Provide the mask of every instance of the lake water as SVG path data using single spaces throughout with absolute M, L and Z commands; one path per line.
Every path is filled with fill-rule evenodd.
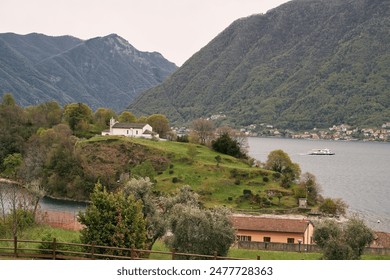
M 254 158 L 262 162 L 265 162 L 269 153 L 274 150 L 281 149 L 289 154 L 292 161 L 297 163 L 301 166 L 302 173 L 309 172 L 315 175 L 322 190 L 321 194 L 325 197 L 337 198 L 341 198 L 349 205 L 348 212 L 358 214 L 360 218 L 364 219 L 367 225 L 377 231 L 381 231 L 390 232 L 390 143 L 351 141 L 304 140 L 300 139 L 268 138 L 263 138 L 251 137 L 248 139 L 249 145 L 249 155 Z M 332 156 L 312 156 L 307 154 L 311 149 L 328 148 L 336 153 Z
M 49 197 L 45 197 L 40 200 L 40 208 L 43 210 L 50 210 L 68 212 L 77 214 L 78 212 L 86 210 L 85 209 L 87 204 L 83 202 L 78 202 L 66 200 L 54 199 Z

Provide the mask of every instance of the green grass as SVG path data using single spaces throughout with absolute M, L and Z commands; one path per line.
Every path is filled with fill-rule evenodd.
M 188 154 L 188 147 L 195 144 L 182 143 L 170 141 L 154 141 L 145 139 L 114 136 L 109 137 L 105 136 L 97 136 L 79 143 L 85 145 L 97 143 L 110 145 L 114 148 L 119 146 L 117 142 L 130 143 L 143 146 L 148 153 L 159 155 L 163 155 L 170 160 L 170 167 L 155 177 L 156 182 L 154 187 L 161 193 L 167 195 L 171 194 L 184 185 L 190 185 L 200 196 L 201 200 L 206 207 L 214 207 L 223 205 L 232 209 L 253 210 L 259 210 L 265 207 L 246 199 L 242 198 L 244 190 L 250 190 L 253 195 L 258 195 L 266 198 L 268 190 L 280 191 L 285 194 L 279 206 L 279 200 L 275 197 L 271 197 L 271 204 L 267 208 L 275 210 L 297 208 L 297 201 L 292 195 L 292 189 L 288 190 L 281 188 L 279 182 L 272 178 L 272 172 L 249 165 L 247 161 L 242 160 L 226 155 L 218 153 L 202 145 L 195 145 L 197 152 L 195 158 L 191 159 Z M 217 162 L 214 158 L 218 155 L 222 157 L 221 163 L 217 166 Z M 268 177 L 268 182 L 264 182 L 264 177 Z
M 228 257 L 242 259 L 256 259 L 259 255 L 261 260 L 317 260 L 321 259 L 321 253 L 308 253 L 273 251 L 251 250 L 232 248 L 228 252 Z M 80 235 L 79 231 L 73 231 L 55 228 L 49 226 L 37 225 L 23 231 L 18 239 L 41 241 L 43 237 L 49 234 L 59 242 L 63 242 L 78 243 Z M 170 252 L 169 248 L 162 241 L 158 240 L 154 245 L 152 249 L 153 251 L 164 252 Z M 390 260 L 390 256 L 386 255 L 363 255 L 362 260 Z M 170 254 L 151 253 L 149 258 L 157 260 L 168 260 L 172 259 Z M 21 248 L 38 248 L 39 244 L 37 243 L 23 243 Z M 9 243 L 0 242 L 0 247 L 9 247 L 13 245 Z

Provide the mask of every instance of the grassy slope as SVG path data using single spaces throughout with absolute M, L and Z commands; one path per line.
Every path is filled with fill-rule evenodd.
M 170 194 L 174 192 L 183 185 L 189 185 L 200 195 L 202 201 L 206 207 L 220 206 L 225 205 L 230 208 L 251 210 L 260 208 L 259 204 L 253 203 L 248 199 L 241 199 L 244 190 L 251 190 L 254 195 L 266 196 L 266 192 L 270 190 L 275 190 L 280 191 L 286 194 L 281 200 L 281 205 L 276 197 L 271 198 L 272 204 L 270 208 L 275 209 L 283 209 L 296 207 L 296 201 L 291 195 L 291 190 L 287 190 L 280 187 L 278 182 L 272 180 L 272 172 L 251 166 L 244 162 L 235 158 L 215 152 L 206 147 L 196 144 L 197 154 L 193 161 L 189 157 L 187 153 L 190 144 L 166 141 L 154 141 L 143 139 L 116 137 L 110 137 L 111 141 L 107 141 L 107 136 L 98 136 L 82 142 L 84 147 L 91 144 L 95 145 L 99 144 L 106 143 L 116 149 L 114 145 L 116 139 L 122 143 L 130 142 L 132 146 L 138 147 L 142 146 L 148 153 L 167 157 L 170 162 L 170 166 L 160 174 L 156 176 L 156 189 L 164 194 Z M 215 158 L 218 154 L 223 158 L 218 167 Z M 175 177 L 179 180 L 175 184 L 171 181 Z M 232 176 L 232 170 L 233 170 L 240 175 Z M 269 180 L 266 184 L 263 180 L 267 176 Z

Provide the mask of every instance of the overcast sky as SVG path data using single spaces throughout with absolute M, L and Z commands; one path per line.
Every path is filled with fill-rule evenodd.
M 234 20 L 254 14 L 263 13 L 289 0 L 107 0 L 0 0 L 0 33 L 11 32 L 19 34 L 26 34 L 34 32 L 50 35 L 71 35 L 81 39 L 88 39 L 115 33 L 124 38 L 135 47 L 142 51 L 156 51 L 161 53 L 164 57 L 180 66 L 195 53 L 231 24 Z

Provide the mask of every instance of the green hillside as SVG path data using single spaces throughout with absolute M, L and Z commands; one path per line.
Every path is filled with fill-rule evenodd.
M 230 208 L 251 210 L 263 208 L 276 209 L 288 209 L 297 207 L 296 199 L 292 196 L 292 189 L 287 189 L 280 187 L 279 179 L 274 179 L 273 172 L 252 166 L 247 162 L 225 155 L 217 153 L 204 146 L 196 145 L 197 154 L 192 160 L 188 154 L 188 147 L 193 144 L 164 141 L 154 141 L 134 138 L 99 136 L 77 143 L 77 149 L 82 159 L 82 165 L 87 177 L 101 180 L 105 184 L 114 189 L 120 184 L 118 181 L 122 173 L 134 173 L 136 168 L 146 162 L 150 162 L 156 171 L 154 176 L 156 192 L 166 195 L 174 194 L 182 185 L 189 185 L 199 194 L 205 206 L 209 207 L 225 205 Z M 215 157 L 220 154 L 222 159 L 218 166 Z M 282 192 L 283 196 L 280 201 L 275 195 Z
M 390 55 L 388 46 L 390 45 L 390 2 L 381 0 L 295 0 L 282 5 L 264 14 L 250 16 L 234 22 L 207 45 L 192 57 L 164 83 L 143 93 L 130 104 L 129 109 L 138 114 L 165 113 L 172 122 L 179 124 L 187 123 L 196 118 L 220 114 L 226 115 L 225 123 L 241 125 L 268 123 L 282 128 L 303 129 L 317 127 L 328 127 L 334 124 L 346 123 L 359 126 L 379 126 L 390 119 Z

